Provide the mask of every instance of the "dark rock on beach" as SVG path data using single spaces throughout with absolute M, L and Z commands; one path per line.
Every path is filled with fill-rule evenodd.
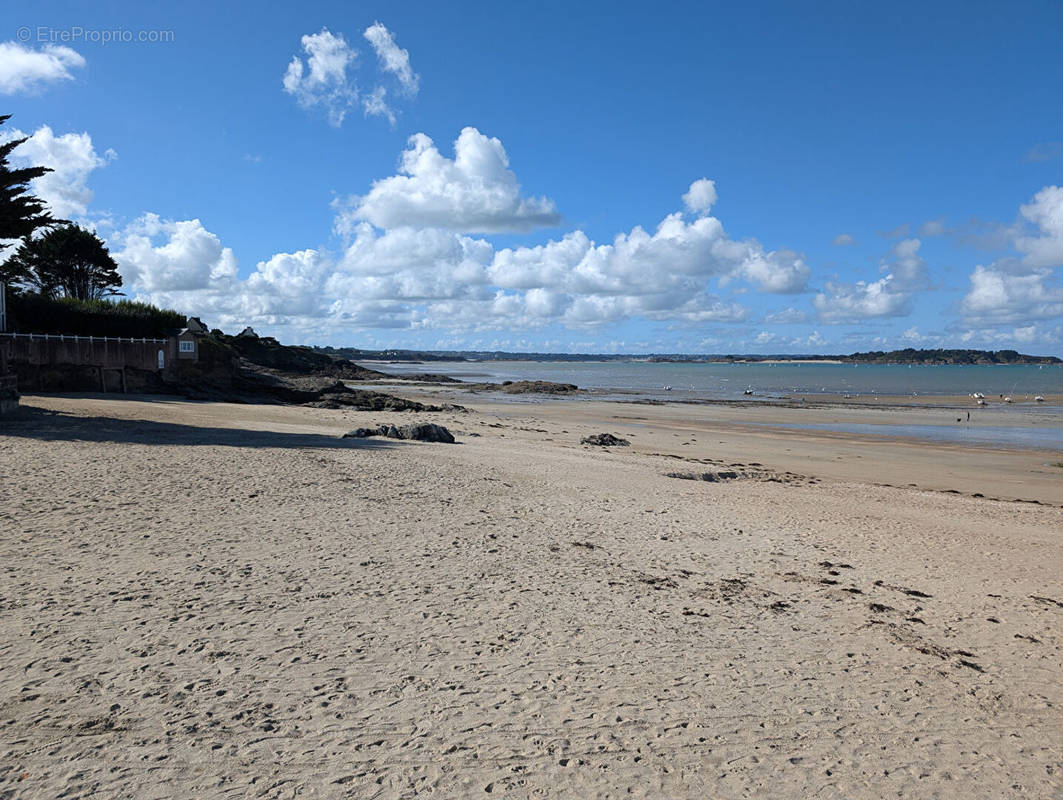
M 390 374 L 378 373 L 386 379 L 390 381 L 416 382 L 423 383 L 463 383 L 462 380 L 440 373 L 406 373 Z
M 687 472 L 681 473 L 677 472 L 667 473 L 667 477 L 688 480 L 711 482 L 719 482 L 727 480 L 735 480 L 744 476 L 737 471 L 718 471 L 716 472 L 709 472 L 695 473 Z
M 550 394 L 564 394 L 578 392 L 578 387 L 573 384 L 561 383 L 546 381 L 520 381 L 508 382 L 502 384 L 501 390 L 506 393 L 511 394 L 531 393 Z
M 630 442 L 626 439 L 620 438 L 609 433 L 601 433 L 585 437 L 580 440 L 581 444 L 585 444 L 605 447 L 622 446 L 629 446 Z
M 344 434 L 341 438 L 366 438 L 374 436 L 379 436 L 403 440 L 411 440 L 431 442 L 455 443 L 454 437 L 446 427 L 432 423 L 422 423 L 397 426 L 386 424 L 371 428 L 358 428 Z
M 570 394 L 580 392 L 578 385 L 545 381 L 505 381 L 501 383 L 489 383 L 467 384 L 463 387 L 469 391 L 497 391 L 509 394 Z

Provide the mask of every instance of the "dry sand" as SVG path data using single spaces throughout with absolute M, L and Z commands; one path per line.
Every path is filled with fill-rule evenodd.
M 1063 798 L 1063 471 L 1048 453 L 921 445 L 772 428 L 775 411 L 557 402 L 513 406 L 475 398 L 476 414 L 411 415 L 128 399 L 27 397 L 25 416 L 0 428 L 0 798 L 597 797 Z M 458 431 L 458 446 L 336 437 L 357 425 L 428 418 Z M 629 437 L 633 446 L 608 450 L 578 445 L 580 436 L 604 430 Z M 668 473 L 735 472 L 738 478 L 715 483 L 666 477 Z

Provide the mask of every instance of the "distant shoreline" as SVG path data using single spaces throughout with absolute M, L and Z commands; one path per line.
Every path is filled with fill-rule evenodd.
M 878 366 L 924 366 L 928 367 L 963 366 L 1005 367 L 1012 366 L 1046 366 L 1061 367 L 1063 364 L 1036 360 L 1005 362 L 896 361 L 856 360 L 836 357 L 830 358 L 786 358 L 782 357 L 762 358 L 668 358 L 635 356 L 627 357 L 592 356 L 580 357 L 557 357 L 553 354 L 531 354 L 525 357 L 514 354 L 503 358 L 478 358 L 455 355 L 451 358 L 434 357 L 429 359 L 372 357 L 363 355 L 349 360 L 356 362 L 383 364 L 419 364 L 430 363 L 471 364 L 545 363 L 599 364 L 612 363 L 651 364 L 742 364 L 746 365 L 765 364 L 806 364 Z
M 738 360 L 710 363 L 730 363 L 753 364 L 819 364 L 838 365 L 850 363 L 860 363 L 858 362 L 849 362 L 838 359 L 806 359 L 796 358 L 792 359 L 782 358 L 773 358 L 775 359 Z
M 1063 365 L 1059 357 L 1024 354 L 1011 350 L 996 351 L 956 349 L 874 351 L 845 354 L 725 353 L 632 353 L 616 354 L 594 353 L 552 353 L 460 350 L 450 351 L 422 351 L 398 349 L 380 350 L 364 350 L 348 347 L 312 347 L 333 357 L 355 361 L 370 361 L 400 363 L 443 361 L 465 362 L 599 362 L 664 363 L 811 363 L 834 364 L 891 364 L 936 366 L 951 365 Z

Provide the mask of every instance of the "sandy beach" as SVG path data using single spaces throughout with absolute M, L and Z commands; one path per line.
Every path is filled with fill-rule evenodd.
M 557 401 L 515 403 L 464 395 L 470 413 L 411 414 L 190 402 L 167 397 L 24 396 L 22 415 L 0 428 L 0 798 L 205 798 L 615 797 L 674 798 L 1063 798 L 1063 457 L 1058 452 L 935 444 L 787 427 L 788 421 L 874 421 L 890 414 L 940 416 L 952 410 L 668 405 Z M 425 420 L 448 426 L 459 441 L 453 445 L 338 437 L 358 426 Z M 630 440 L 631 447 L 590 447 L 579 438 L 605 430 Z

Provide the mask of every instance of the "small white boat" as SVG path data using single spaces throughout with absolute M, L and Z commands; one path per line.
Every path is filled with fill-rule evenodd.
M 1040 395 L 1038 395 L 1034 397 L 1035 402 L 1044 402 L 1044 397 Z
M 1003 398 L 1003 402 L 1009 404 L 1013 402 L 1013 400 L 1011 396 L 1006 396 L 1004 397 Z

